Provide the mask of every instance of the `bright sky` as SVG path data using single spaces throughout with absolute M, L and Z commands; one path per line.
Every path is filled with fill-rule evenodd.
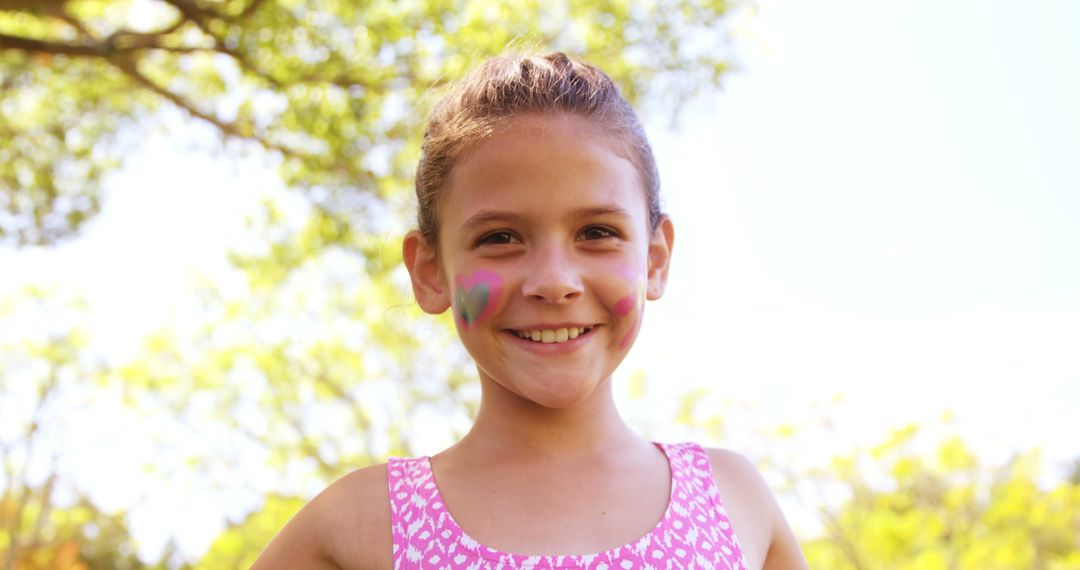
M 781 416 L 842 391 L 870 427 L 933 418 L 948 408 L 1001 448 L 1044 446 L 1056 457 L 1076 458 L 1080 447 L 1062 428 L 1080 404 L 1080 105 L 1080 38 L 1067 23 L 1080 21 L 1080 5 L 1070 2 L 1017 4 L 1002 2 L 791 2 L 763 2 L 759 17 L 749 23 L 745 72 L 736 75 L 687 132 L 656 137 L 671 208 L 679 227 L 672 288 L 643 340 L 660 340 L 654 377 L 704 383 L 719 391 L 743 394 Z
M 686 110 L 680 132 L 650 129 L 678 238 L 668 295 L 648 308 L 647 324 L 624 371 L 644 368 L 653 386 L 669 386 L 675 391 L 706 385 L 718 400 L 732 400 L 762 425 L 798 420 L 839 392 L 845 394 L 843 448 L 910 421 L 932 421 L 948 409 L 982 453 L 998 460 L 1015 450 L 1042 446 L 1052 466 L 1080 455 L 1071 426 L 1080 407 L 1080 162 L 1080 38 L 1080 3 L 1064 0 L 1023 3 L 973 0 L 892 2 L 761 0 L 756 15 L 738 20 L 740 65 L 721 93 Z M 223 247 L 238 237 L 261 189 L 277 187 L 274 172 L 254 162 L 229 162 L 176 149 L 175 139 L 148 139 L 139 156 L 114 178 L 105 212 L 83 239 L 55 250 L 0 254 L 7 275 L 81 284 L 114 351 L 130 350 L 142 333 L 183 312 L 195 270 L 212 275 L 223 267 Z M 176 531 L 184 551 L 199 554 L 219 529 L 189 486 L 133 516 L 147 553 Z M 115 480 L 148 446 L 117 426 L 119 454 L 107 473 L 87 470 L 87 481 L 113 504 L 124 504 Z

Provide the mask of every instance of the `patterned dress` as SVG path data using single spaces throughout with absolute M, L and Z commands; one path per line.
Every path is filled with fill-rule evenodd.
M 710 461 L 704 449 L 693 443 L 657 444 L 667 456 L 672 475 L 671 498 L 663 518 L 650 532 L 634 542 L 599 553 L 582 555 L 526 555 L 503 552 L 482 545 L 463 531 L 448 511 L 435 483 L 428 457 L 408 459 L 391 458 L 388 464 L 389 490 L 391 503 L 394 565 L 396 569 L 504 570 L 517 569 L 563 569 L 616 570 L 706 569 L 746 570 L 746 564 L 713 479 Z

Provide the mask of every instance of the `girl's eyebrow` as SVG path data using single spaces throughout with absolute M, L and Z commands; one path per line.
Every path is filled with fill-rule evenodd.
M 585 218 L 601 216 L 612 215 L 629 218 L 633 216 L 625 209 L 621 207 L 613 205 L 603 205 L 605 206 L 586 207 L 577 209 L 572 212 L 573 218 Z
M 483 210 L 466 219 L 462 227 L 467 230 L 493 222 L 520 222 L 526 217 L 515 212 L 492 210 Z M 632 215 L 624 208 L 613 205 L 604 205 L 578 208 L 570 212 L 571 219 L 577 219 L 611 215 L 628 218 Z
M 499 221 L 512 222 L 520 221 L 523 217 L 519 214 L 511 212 L 491 210 L 483 210 L 468 218 L 463 225 L 463 229 L 472 229 L 479 226 L 485 225 L 491 222 Z

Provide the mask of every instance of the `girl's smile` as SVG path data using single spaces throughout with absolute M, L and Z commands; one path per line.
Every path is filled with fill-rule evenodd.
M 506 333 L 513 336 L 515 341 L 521 344 L 524 349 L 545 355 L 569 353 L 579 349 L 592 339 L 589 335 L 597 329 L 597 325 L 572 325 L 548 328 L 530 328 L 522 330 L 507 330 Z
M 650 225 L 643 186 L 636 167 L 624 157 L 620 146 L 602 135 L 591 122 L 569 115 L 528 115 L 508 120 L 493 135 L 467 152 L 451 171 L 438 208 L 439 242 L 431 261 L 437 265 L 432 310 L 437 312 L 451 305 L 461 340 L 476 361 L 485 389 L 504 390 L 545 407 L 569 407 L 585 399 L 610 375 L 626 355 L 640 322 L 646 292 L 655 299 L 662 292 L 671 242 L 671 223 L 665 218 L 655 232 Z

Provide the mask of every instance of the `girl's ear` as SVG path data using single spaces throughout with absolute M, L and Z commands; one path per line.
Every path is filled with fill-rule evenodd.
M 655 300 L 661 298 L 665 290 L 674 240 L 674 230 L 672 220 L 666 215 L 662 215 L 660 222 L 650 238 L 648 250 L 647 289 L 647 300 Z
M 428 244 L 426 240 L 418 230 L 413 230 L 406 235 L 403 242 L 403 258 L 411 279 L 414 295 L 421 308 L 426 312 L 432 314 L 440 314 L 450 307 L 450 297 L 448 289 L 442 277 L 436 250 Z

